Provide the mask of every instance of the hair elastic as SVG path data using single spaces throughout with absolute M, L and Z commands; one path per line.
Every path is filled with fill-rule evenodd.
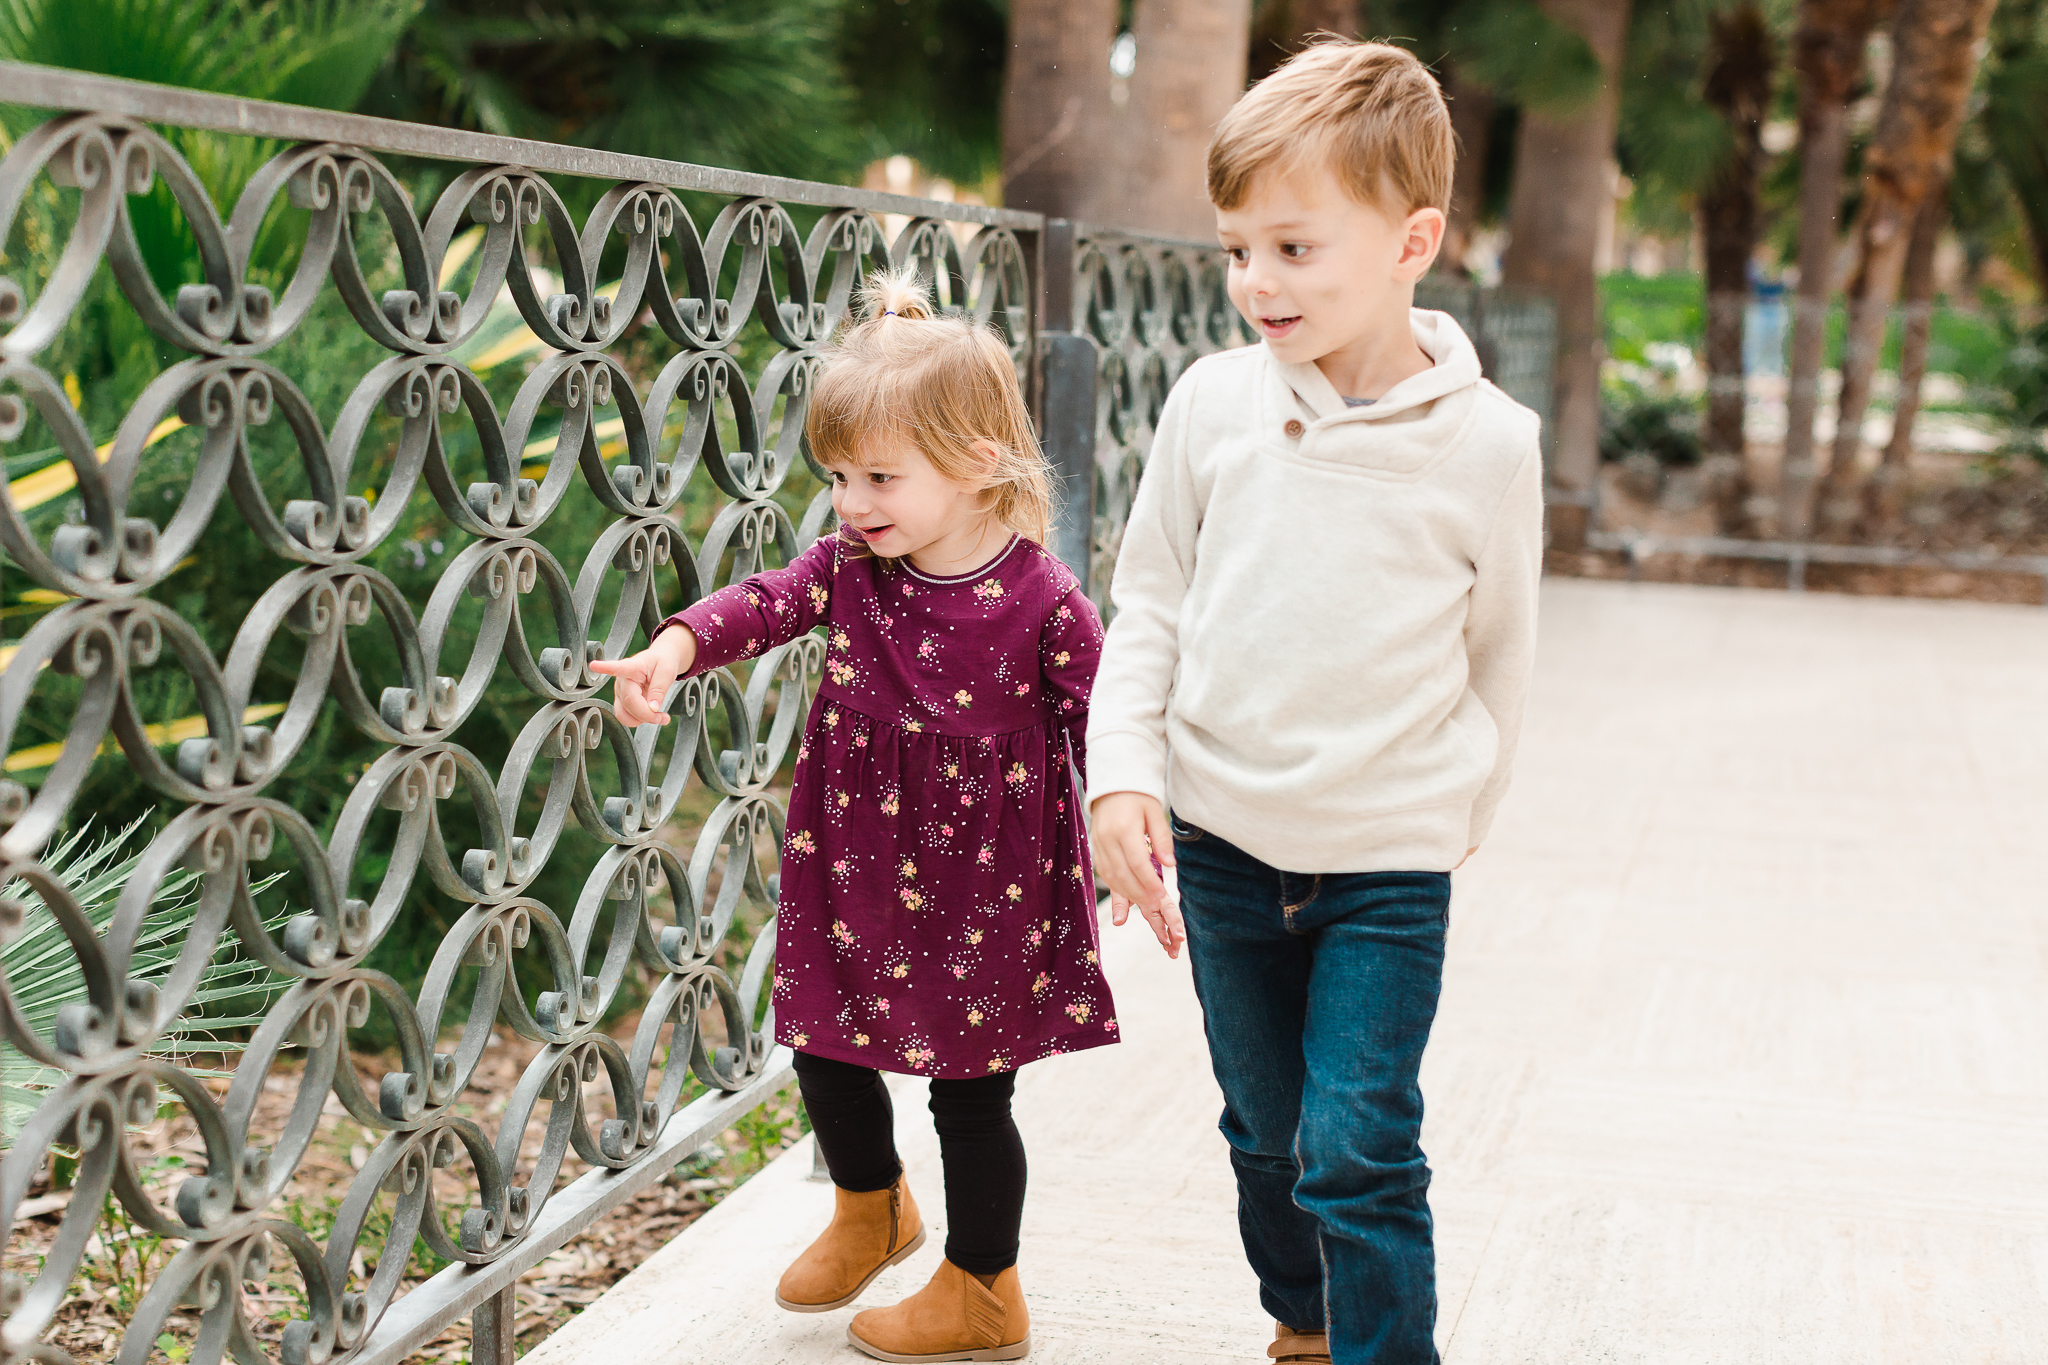
M 889 310 L 885 309 L 883 316 L 893 316 L 897 315 L 896 310 Z

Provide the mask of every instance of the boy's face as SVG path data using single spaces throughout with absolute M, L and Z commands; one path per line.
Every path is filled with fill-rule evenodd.
M 1311 363 L 1336 353 L 1372 345 L 1378 333 L 1396 326 L 1405 341 L 1413 286 L 1432 264 L 1443 235 L 1444 215 L 1434 208 L 1417 209 L 1402 217 L 1352 198 L 1328 168 L 1258 176 L 1242 205 L 1217 212 L 1219 238 L 1229 257 L 1226 292 L 1279 360 Z

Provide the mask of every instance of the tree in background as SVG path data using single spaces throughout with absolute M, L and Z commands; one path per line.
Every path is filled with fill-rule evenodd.
M 1129 37 L 1136 60 L 1126 75 L 1112 72 L 1108 61 L 1118 36 L 1119 0 L 1013 0 L 1010 10 L 1012 64 L 1004 94 L 1004 200 L 1007 205 L 1118 227 L 1203 239 L 1213 237 L 1214 223 L 1205 186 L 1205 151 L 1211 131 L 1245 88 L 1251 0 L 1136 0 Z
M 1250 84 L 1262 80 L 1319 33 L 1331 33 L 1348 39 L 1364 36 L 1364 15 L 1359 0 L 1259 0 L 1253 7 L 1247 76 Z
M 1704 97 L 1726 128 L 1726 146 L 1698 196 L 1698 214 L 1705 255 L 1707 407 L 1703 444 L 1711 499 L 1723 532 L 1738 530 L 1746 517 L 1749 483 L 1746 466 L 1744 335 L 1751 265 L 1761 232 L 1759 189 L 1765 157 L 1761 131 L 1771 97 L 1776 47 L 1760 4 L 1746 0 L 1732 8 L 1709 15 L 1710 43 Z
M 0 59 L 41 64 L 226 94 L 339 110 L 355 108 L 419 9 L 420 0 L 272 0 L 264 4 L 226 4 L 196 9 L 188 0 L 0 0 Z M 128 210 L 139 246 L 159 287 L 173 293 L 193 255 L 195 238 L 167 188 L 160 181 L 150 194 L 129 200 Z M 261 139 L 224 139 L 171 128 L 165 134 L 222 206 L 279 147 Z M 258 243 L 258 259 L 284 245 L 267 239 Z
M 1862 78 L 1869 35 L 1889 5 L 1889 0 L 1801 0 L 1793 47 L 1798 86 L 1800 179 L 1797 277 L 1788 394 L 1788 427 L 1781 468 L 1777 510 L 1784 534 L 1797 539 L 1807 531 L 1819 376 L 1826 344 L 1826 319 L 1833 288 L 1838 227 L 1849 148 L 1849 105 Z
M 1101 218 L 1109 148 L 1103 134 L 1113 111 L 1108 56 L 1118 31 L 1119 0 L 1010 0 L 1009 63 L 1002 96 L 1002 169 L 1005 205 L 1071 219 Z
M 1900 0 L 1893 27 L 1893 65 L 1864 169 L 1862 197 L 1854 232 L 1858 259 L 1852 279 L 1835 440 L 1822 495 L 1831 521 L 1843 524 L 1855 516 L 1856 504 L 1845 496 L 1855 485 L 1862 424 L 1890 312 L 1899 294 L 1917 215 L 1948 178 L 1955 143 L 1995 0 Z
M 361 104 L 364 111 L 416 121 L 760 172 L 841 181 L 854 177 L 873 149 L 858 127 L 854 99 L 837 61 L 841 0 L 425 0 L 388 68 Z
M 1724 533 L 1746 527 L 1749 480 L 1746 467 L 1744 340 L 1750 268 L 1762 231 L 1762 129 L 1775 84 L 1776 42 L 1763 7 L 1754 0 L 1683 0 L 1639 12 L 1632 24 L 1616 154 L 1633 184 L 1631 201 L 1636 217 L 1674 235 L 1696 225 L 1704 259 L 1707 408 L 1701 448 L 1707 493 Z
M 1137 0 L 1132 28 L 1137 58 L 1126 103 L 1115 111 L 1107 129 L 1112 161 L 1106 221 L 1146 231 L 1213 241 L 1216 221 L 1206 191 L 1206 151 L 1213 129 L 1245 90 L 1252 0 Z
M 1995 159 L 2024 220 L 2032 252 L 2036 287 L 2048 295 L 2048 97 L 2048 4 L 2040 0 L 2005 0 L 1993 17 L 1985 66 L 1983 125 Z
M 1923 202 L 1915 218 L 1903 268 L 1901 346 L 1892 431 L 1883 454 L 1879 476 L 1865 489 L 1865 528 L 1875 534 L 1895 524 L 1902 509 L 1903 484 L 1912 449 L 1913 433 L 1919 409 L 1931 336 L 1936 277 L 1936 256 L 1940 235 L 1950 218 L 1949 178 L 1945 177 Z
M 1459 148 L 1440 269 L 1467 274 L 1466 257 L 1488 213 L 1495 141 L 1531 110 L 1568 119 L 1597 99 L 1606 77 L 1601 62 L 1583 36 L 1529 0 L 1452 0 L 1449 4 L 1417 0 L 1381 0 L 1372 10 L 1378 32 L 1415 37 L 1393 39 L 1411 47 L 1436 70 L 1445 94 Z
M 1557 106 L 1525 110 L 1519 131 L 1509 213 L 1510 243 L 1501 263 L 1504 286 L 1549 297 L 1555 305 L 1557 345 L 1551 440 L 1551 544 L 1566 551 L 1584 545 L 1599 462 L 1601 360 L 1605 351 L 1594 256 L 1602 222 L 1612 203 L 1612 165 L 1621 72 L 1630 18 L 1630 0 L 1545 0 L 1544 14 L 1582 36 L 1607 78 L 1580 111 L 1568 115 Z
M 266 3 L 195 5 L 189 0 L 0 0 L 0 53 L 7 59 L 329 109 L 352 109 L 420 7 L 421 0 L 270 0 Z
M 837 59 L 850 87 L 870 160 L 901 153 L 912 157 L 929 172 L 991 195 L 1001 190 L 1002 92 L 1009 50 L 1007 5 L 1000 0 L 890 0 L 854 4 L 843 0 Z

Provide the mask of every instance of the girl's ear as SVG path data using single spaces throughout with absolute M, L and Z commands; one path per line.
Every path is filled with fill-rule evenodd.
M 977 458 L 979 483 L 982 488 L 990 487 L 997 482 L 997 475 L 1002 465 L 1005 452 L 1001 446 L 987 439 L 979 439 L 969 443 Z

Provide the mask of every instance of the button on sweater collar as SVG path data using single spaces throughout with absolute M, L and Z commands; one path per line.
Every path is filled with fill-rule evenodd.
M 1274 362 L 1285 382 L 1317 422 L 1335 419 L 1375 422 L 1435 401 L 1483 378 L 1476 351 L 1456 321 L 1444 312 L 1411 308 L 1410 317 L 1416 343 L 1432 361 L 1432 368 L 1397 384 L 1373 403 L 1360 407 L 1349 407 L 1318 366 L 1311 362 Z

